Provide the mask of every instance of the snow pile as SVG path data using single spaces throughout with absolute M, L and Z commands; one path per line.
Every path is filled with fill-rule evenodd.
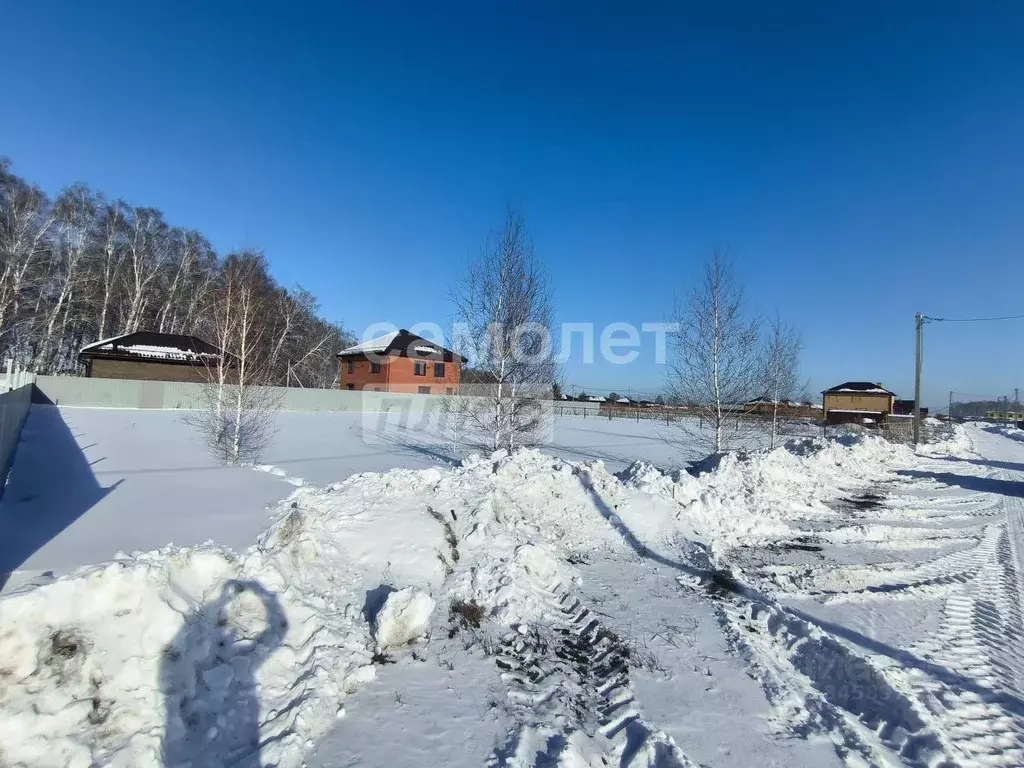
M 383 606 L 374 618 L 374 636 L 380 649 L 387 649 L 408 644 L 422 637 L 428 629 L 430 616 L 435 604 L 430 595 L 414 587 L 408 587 L 388 595 Z
M 378 646 L 397 646 L 424 633 L 436 599 L 449 576 L 451 593 L 473 598 L 509 622 L 543 616 L 551 607 L 539 584 L 572 576 L 558 561 L 569 551 L 626 545 L 595 506 L 595 488 L 624 488 L 598 464 L 589 469 L 530 451 L 473 459 L 457 469 L 366 473 L 329 488 L 299 487 L 281 507 L 278 521 L 242 554 L 213 546 L 162 549 L 88 569 L 0 598 L 0 740 L 4 764 L 89 766 L 226 765 L 258 752 L 263 764 L 299 765 L 309 744 L 332 724 L 348 693 L 375 674 L 372 658 Z M 661 507 L 660 525 L 671 518 L 671 503 L 654 504 L 632 491 L 632 502 L 616 496 L 607 505 L 634 515 Z M 376 639 L 364 610 L 370 593 L 384 585 L 396 585 L 375 621 Z
M 315 733 L 329 726 L 343 693 L 372 675 L 368 635 L 352 608 L 291 587 L 286 551 L 264 552 L 255 548 L 240 558 L 230 551 L 204 547 L 189 549 L 168 549 L 99 567 L 0 600 L 0 674 L 6 682 L 0 690 L 0 738 L 6 763 L 40 766 L 140 766 L 188 763 L 197 766 L 228 765 L 253 750 L 260 739 L 269 741 L 262 751 L 277 764 L 294 763 L 306 745 L 295 724 Z
M 680 538 L 715 545 L 788 530 L 787 519 L 825 510 L 814 505 L 842 493 L 849 484 L 871 482 L 913 456 L 911 450 L 869 436 L 832 441 L 801 440 L 774 451 L 724 457 L 716 469 L 697 478 L 637 464 L 617 478 L 599 462 L 578 465 L 529 450 L 471 458 L 458 468 L 365 473 L 326 488 L 300 487 L 281 505 L 276 523 L 242 554 L 213 546 L 162 549 L 96 567 L 0 599 L 0 763 L 40 766 L 221 766 L 253 759 L 283 767 L 300 765 L 309 746 L 330 727 L 351 691 L 375 675 L 374 652 L 421 638 L 453 599 L 474 601 L 489 618 L 510 627 L 565 613 L 552 590 L 578 578 L 570 562 L 597 549 L 631 552 Z
M 807 438 L 793 440 L 774 450 L 732 453 L 719 456 L 697 479 L 685 473 L 663 473 L 645 463 L 637 463 L 618 476 L 625 485 L 650 494 L 670 498 L 683 507 L 675 516 L 681 533 L 719 548 L 763 538 L 784 536 L 792 533 L 791 521 L 798 518 L 833 515 L 827 503 L 843 496 L 852 489 L 880 482 L 890 477 L 893 469 L 914 464 L 914 451 L 908 446 L 889 442 L 877 436 L 850 434 L 833 439 Z M 970 443 L 961 427 L 945 441 L 929 448 L 936 452 L 960 453 Z

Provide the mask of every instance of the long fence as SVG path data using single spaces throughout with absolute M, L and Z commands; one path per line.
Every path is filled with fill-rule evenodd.
M 161 409 L 185 409 L 202 408 L 207 401 L 205 396 L 206 386 L 198 383 L 91 378 L 64 376 L 36 376 L 34 402 L 71 406 Z M 393 409 L 412 409 L 424 412 L 439 410 L 445 401 L 445 396 L 346 390 L 269 387 L 281 409 L 287 411 L 384 412 Z
M 0 494 L 13 462 L 22 429 L 28 414 L 32 396 L 32 384 L 27 384 L 0 394 L 0 473 Z

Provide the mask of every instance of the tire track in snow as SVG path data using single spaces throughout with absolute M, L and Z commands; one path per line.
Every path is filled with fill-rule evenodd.
M 950 747 L 935 728 L 929 726 L 927 713 L 913 698 L 896 688 L 869 658 L 854 652 L 819 627 L 768 601 L 731 597 L 719 602 L 720 617 L 727 637 L 755 669 L 769 699 L 779 707 L 778 718 L 786 730 L 803 737 L 813 733 L 831 733 L 836 740 L 836 752 L 846 760 L 853 753 L 872 765 L 889 765 L 888 755 L 907 765 L 925 767 L 948 764 Z
M 1024 506 L 1020 499 L 1008 499 L 1006 505 L 1006 523 L 998 527 L 979 550 L 985 562 L 976 577 L 959 592 L 948 599 L 944 611 L 944 621 L 938 637 L 919 646 L 933 662 L 976 682 L 974 687 L 911 675 L 911 679 L 921 688 L 943 728 L 973 764 L 988 766 L 1024 766 L 1024 622 L 1022 618 L 1019 560 L 1024 523 Z
M 696 768 L 676 746 L 671 737 L 649 724 L 643 717 L 629 680 L 630 649 L 613 633 L 602 627 L 598 619 L 579 599 L 556 582 L 548 586 L 532 583 L 533 591 L 548 603 L 552 620 L 541 627 L 518 626 L 501 640 L 495 661 L 508 688 L 509 706 L 521 723 L 501 749 L 497 750 L 490 765 L 523 768 L 560 765 L 615 765 L 624 768 Z
M 1024 766 L 1024 616 L 1022 612 L 1020 558 L 1024 548 L 1024 500 L 1012 494 L 1014 489 L 1001 483 L 1012 482 L 1018 474 L 1014 470 L 990 470 L 980 473 L 968 472 L 962 486 L 980 492 L 952 497 L 943 492 L 937 499 L 920 499 L 923 517 L 936 521 L 947 509 L 955 515 L 968 508 L 984 531 L 978 546 L 933 559 L 913 570 L 929 577 L 896 590 L 892 584 L 878 591 L 879 598 L 906 591 L 908 596 L 922 596 L 945 590 L 949 596 L 944 605 L 942 622 L 935 636 L 915 645 L 912 651 L 922 660 L 901 670 L 890 670 L 890 678 L 903 681 L 927 712 L 925 719 L 948 741 L 959 766 Z M 949 489 L 950 484 L 932 479 L 915 483 L 920 487 Z M 838 599 L 863 599 L 863 592 L 847 592 Z M 998 513 L 1004 519 L 994 525 L 991 521 Z M 984 480 L 992 480 L 992 490 L 985 489 Z
M 842 589 L 842 570 L 849 570 L 868 580 L 876 567 L 809 568 L 791 582 L 806 596 L 838 600 L 949 594 L 939 635 L 920 647 L 921 658 L 892 649 L 877 648 L 881 655 L 855 653 L 851 647 L 769 601 L 728 600 L 721 609 L 726 632 L 756 668 L 770 698 L 785 704 L 792 690 L 805 693 L 803 708 L 783 705 L 782 721 L 799 733 L 827 730 L 841 737 L 837 752 L 852 751 L 873 764 L 886 763 L 885 751 L 893 752 L 903 764 L 918 766 L 1024 766 L 1024 648 L 1019 561 L 1024 541 L 1024 501 L 984 492 L 922 501 L 929 509 L 920 516 L 929 521 L 976 519 L 978 525 L 950 527 L 949 534 L 963 534 L 972 528 L 982 530 L 976 546 L 938 556 L 917 566 L 889 569 L 883 578 L 855 589 Z M 799 587 L 811 585 L 825 574 L 839 589 L 811 591 Z M 908 496 L 898 497 L 913 519 Z M 905 534 L 903 520 L 893 520 L 894 529 Z M 884 546 L 884 536 L 864 543 Z M 993 517 L 1002 514 L 1005 519 L 993 525 Z M 926 482 L 948 489 L 948 483 Z M 785 591 L 786 573 L 779 573 Z M 770 580 L 777 574 L 762 573 Z
M 945 553 L 915 565 L 895 563 L 890 566 L 870 565 L 831 565 L 810 569 L 789 580 L 797 589 L 788 588 L 776 578 L 772 581 L 784 591 L 822 599 L 827 602 L 839 602 L 847 600 L 921 598 L 947 594 L 974 579 L 984 566 L 983 546 L 986 538 L 994 536 L 1000 526 L 986 526 L 975 540 L 977 544 L 949 553 Z M 829 584 L 824 588 L 814 588 L 822 582 Z

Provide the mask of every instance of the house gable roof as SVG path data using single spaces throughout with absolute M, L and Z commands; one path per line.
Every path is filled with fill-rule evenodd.
M 882 387 L 879 383 L 851 381 L 843 383 L 823 391 L 823 394 L 837 393 L 856 394 L 881 394 L 893 396 L 896 394 Z
M 465 358 L 452 351 L 404 329 L 398 330 L 344 349 L 337 354 L 338 358 L 367 355 L 372 354 L 384 356 L 393 354 L 408 357 L 421 357 L 425 359 L 434 359 L 438 356 L 447 361 L 454 360 L 464 362 Z
M 144 331 L 139 331 L 98 341 L 80 348 L 79 360 L 102 358 L 125 360 L 135 360 L 179 364 L 204 364 L 217 362 L 222 354 L 220 349 L 195 336 Z

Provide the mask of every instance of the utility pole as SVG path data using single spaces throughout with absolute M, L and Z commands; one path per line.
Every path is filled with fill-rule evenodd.
M 921 386 L 923 343 L 923 331 L 924 315 L 919 312 L 915 314 L 916 334 L 915 379 L 913 436 L 915 446 L 920 443 L 921 423 Z
M 953 398 L 954 392 L 951 390 L 949 393 L 949 402 L 947 418 L 951 424 L 953 420 Z

